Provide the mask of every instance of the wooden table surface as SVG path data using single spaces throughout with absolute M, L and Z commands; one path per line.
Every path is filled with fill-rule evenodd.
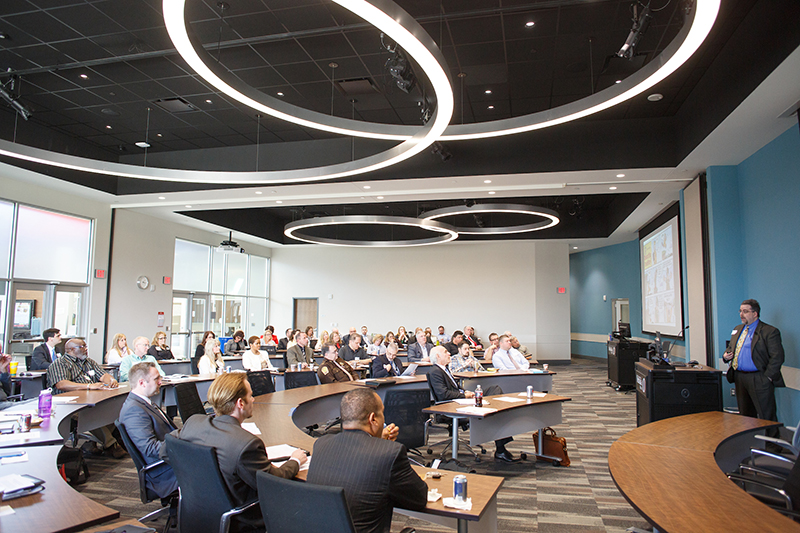
M 485 396 L 484 400 L 490 402 L 487 406 L 484 402 L 484 407 L 488 408 L 495 409 L 499 412 L 513 410 L 532 405 L 570 401 L 571 398 L 550 394 L 543 397 L 536 397 L 529 399 L 525 397 L 518 396 L 518 392 L 493 396 Z M 423 412 L 434 414 L 439 414 L 471 418 L 483 418 L 484 415 L 473 414 L 458 411 L 458 409 L 469 406 L 461 405 L 454 401 L 450 401 L 434 405 L 423 410 Z M 511 397 L 521 400 L 513 403 L 499 400 L 495 398 Z M 495 413 L 491 413 L 484 416 L 490 416 Z
M 715 460 L 715 453 L 720 444 L 742 433 L 763 429 L 777 423 L 720 412 L 706 412 L 665 419 L 642 426 L 626 434 L 610 447 L 608 459 L 610 473 L 619 490 L 632 506 L 661 532 L 668 533 L 710 531 L 779 532 L 800 531 L 799 524 L 771 509 L 748 494 L 728 479 Z

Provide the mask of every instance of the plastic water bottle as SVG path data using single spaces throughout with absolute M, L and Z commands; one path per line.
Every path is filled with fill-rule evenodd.
M 38 415 L 43 418 L 48 418 L 51 416 L 52 406 L 52 389 L 48 388 L 41 391 L 40 392 L 38 400 Z
M 475 406 L 478 407 L 482 407 L 483 403 L 483 393 L 482 389 L 480 385 L 477 385 L 474 395 L 475 401 Z

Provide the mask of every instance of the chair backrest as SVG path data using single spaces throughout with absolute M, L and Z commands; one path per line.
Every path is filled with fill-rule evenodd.
M 288 359 L 287 355 L 287 351 L 284 351 L 282 355 L 283 363 L 285 369 L 288 369 L 289 367 Z
M 386 424 L 393 423 L 399 427 L 399 432 L 397 440 L 410 449 L 417 448 L 425 444 L 425 423 L 429 416 L 421 411 L 431 405 L 429 391 L 422 389 L 415 390 L 387 390 L 384 402 L 384 415 Z
M 182 422 L 186 422 L 188 418 L 195 414 L 206 414 L 195 383 L 190 382 L 188 383 L 179 383 L 175 385 L 175 391 L 177 406 Z
M 441 401 L 436 395 L 435 391 L 433 387 L 430 379 L 428 379 L 427 382 L 429 390 L 430 397 L 433 401 L 435 403 L 440 403 Z
M 251 386 L 253 392 L 253 396 L 258 396 L 275 392 L 275 388 L 272 376 L 269 371 L 265 370 L 263 371 L 248 371 L 248 380 Z
M 143 482 L 144 478 L 141 473 L 142 469 L 146 466 L 146 462 L 140 452 L 131 439 L 123 423 L 116 419 L 115 424 L 119 432 L 125 447 L 132 459 L 140 477 L 140 495 L 142 502 L 146 504 L 158 498 L 158 495 L 152 491 L 147 489 Z
M 194 357 L 190 359 L 191 371 L 192 375 L 198 375 L 199 373 L 199 368 L 198 364 L 200 358 L 198 357 Z
M 293 372 L 284 372 L 284 386 L 285 390 L 302 387 L 317 385 L 318 381 L 316 373 L 312 371 L 297 371 Z
M 276 355 L 277 353 L 277 347 L 274 345 L 268 345 L 263 347 L 267 354 L 270 355 Z
M 32 364 L 32 355 L 25 355 L 25 362 L 26 370 L 31 370 Z
M 355 529 L 350 514 L 343 488 L 319 485 L 284 479 L 259 470 L 256 476 L 260 504 L 267 531 L 285 533 L 304 533 L 325 530 L 340 533 L 354 533 Z M 312 502 L 313 511 L 309 512 L 306 502 Z
M 169 461 L 175 473 L 180 489 L 180 500 L 178 512 L 178 522 L 181 533 L 208 532 L 218 532 L 221 515 L 235 507 L 220 471 L 215 448 L 192 443 L 167 434 L 165 440 Z

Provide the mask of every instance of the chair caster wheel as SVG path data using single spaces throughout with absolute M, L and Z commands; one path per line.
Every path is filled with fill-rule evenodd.
M 557 460 L 553 460 L 552 462 L 553 466 L 558 467 L 559 467 L 561 463 Z
M 427 454 L 431 455 L 433 452 L 434 451 L 430 448 L 427 449 Z
M 520 459 L 524 461 L 525 460 L 527 459 L 527 454 L 523 452 L 520 455 Z
M 481 454 L 486 454 L 487 452 L 485 448 L 481 448 Z
M 480 456 L 476 456 L 475 461 L 476 463 L 480 463 L 481 462 L 481 458 Z

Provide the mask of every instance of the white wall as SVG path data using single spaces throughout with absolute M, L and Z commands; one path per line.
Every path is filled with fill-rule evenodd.
M 490 332 L 510 330 L 533 350 L 542 350 L 547 359 L 569 359 L 569 295 L 556 295 L 556 286 L 568 287 L 568 245 L 544 242 L 506 241 L 492 243 L 453 243 L 437 246 L 364 249 L 297 245 L 273 249 L 272 258 L 269 319 L 279 333 L 292 325 L 294 297 L 319 297 L 319 329 L 329 331 L 335 324 L 344 334 L 350 326 L 367 325 L 372 333 L 394 331 L 402 324 L 408 328 L 444 325 L 448 333 L 472 324 L 484 340 Z M 540 303 L 537 293 L 545 293 Z
M 135 337 L 142 335 L 152 339 L 156 331 L 162 329 L 169 331 L 172 311 L 172 285 L 163 285 L 163 276 L 173 276 L 175 238 L 216 246 L 224 238 L 218 234 L 204 231 L 146 215 L 132 210 L 118 209 L 115 216 L 113 253 L 110 271 L 110 293 L 107 344 L 110 348 L 115 333 L 125 333 L 130 347 Z M 272 250 L 247 243 L 247 253 L 269 258 Z M 137 279 L 143 275 L 149 278 L 155 290 L 142 290 L 137 286 Z M 157 318 L 160 311 L 165 312 L 165 328 L 157 328 Z
M 704 365 L 711 363 L 706 355 L 705 280 L 703 258 L 703 247 L 700 180 L 698 177 L 683 192 L 685 254 L 687 289 L 685 292 L 687 315 L 684 319 L 685 325 L 690 326 L 686 332 L 687 344 L 686 355 Z

